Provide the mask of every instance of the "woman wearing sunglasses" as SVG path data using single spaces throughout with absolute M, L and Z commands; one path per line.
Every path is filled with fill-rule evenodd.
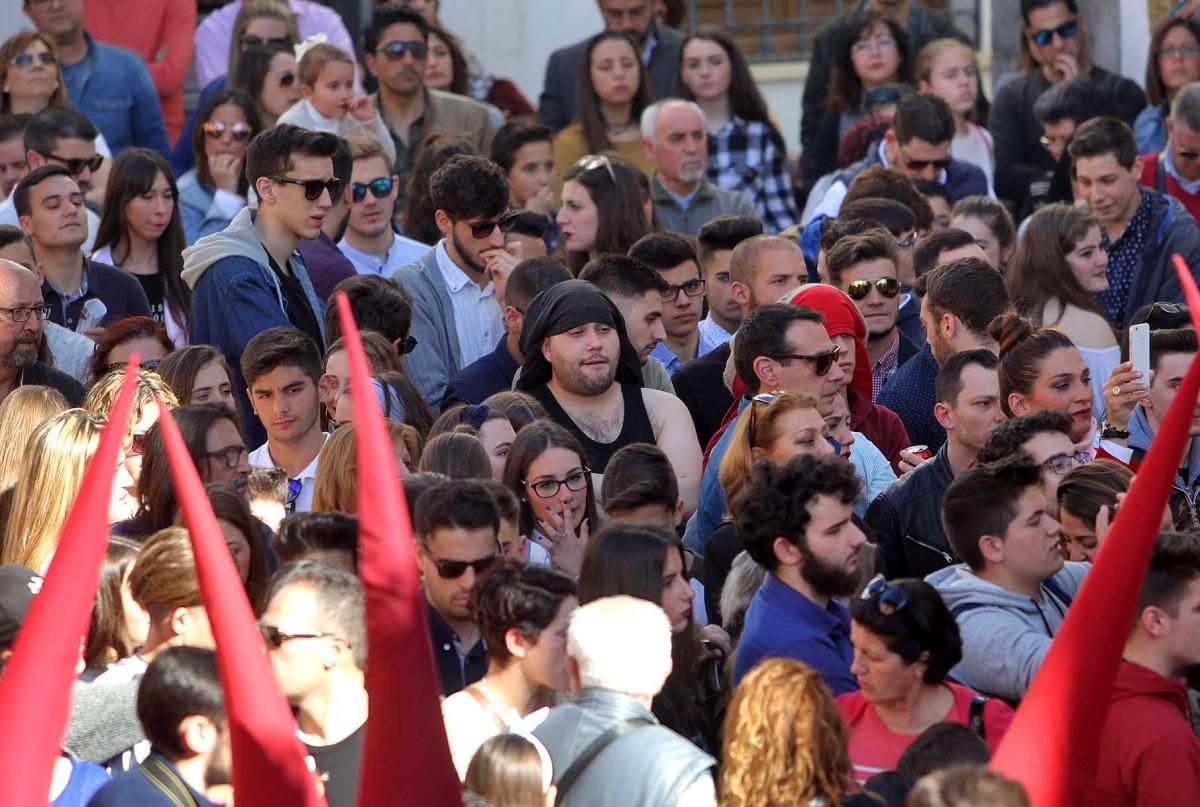
M 38 32 L 17 33 L 0 46 L 0 114 L 35 114 L 49 108 L 70 106 L 64 77 L 54 44 L 48 37 Z
M 947 681 L 947 675 L 962 656 L 962 644 L 956 620 L 932 586 L 921 580 L 902 580 L 889 583 L 878 574 L 851 603 L 851 641 L 855 652 L 851 669 L 860 689 L 837 697 L 837 705 L 850 730 L 849 753 L 858 783 L 863 783 L 873 774 L 894 769 L 902 753 L 917 736 L 937 722 L 951 722 L 969 725 L 993 750 L 999 745 L 1015 712 L 999 699 L 983 697 L 969 688 Z
M 259 130 L 259 118 L 251 97 L 238 90 L 227 89 L 217 93 L 203 107 L 199 117 L 202 122 L 192 133 L 191 143 L 196 165 L 179 179 L 179 206 L 182 217 L 186 244 L 190 246 L 199 239 L 225 229 L 246 203 L 248 183 L 242 167 L 249 142 Z

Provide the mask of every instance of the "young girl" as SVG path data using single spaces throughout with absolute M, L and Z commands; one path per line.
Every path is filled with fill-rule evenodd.
M 947 102 L 956 121 L 956 132 L 951 147 L 951 154 L 954 158 L 975 164 L 984 171 L 990 188 L 993 182 L 995 164 L 992 138 L 986 129 L 972 121 L 977 102 L 978 88 L 978 70 L 973 50 L 955 39 L 945 38 L 928 43 L 918 54 L 914 70 L 920 92 L 932 92 Z
M 327 42 L 323 34 L 310 37 L 296 47 L 300 87 L 302 99 L 281 115 L 277 122 L 292 124 L 307 129 L 335 134 L 344 137 L 356 135 L 369 135 L 377 139 L 385 150 L 389 163 L 396 160 L 395 147 L 389 131 L 366 96 L 354 96 L 354 63 L 351 56 L 339 48 Z

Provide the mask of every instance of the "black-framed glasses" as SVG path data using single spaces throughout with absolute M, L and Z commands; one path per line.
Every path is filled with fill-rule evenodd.
M 601 168 L 604 168 L 615 186 L 617 182 L 611 160 L 607 155 L 585 155 L 576 162 L 573 167 L 578 168 L 582 171 L 588 171 Z
M 560 480 L 552 478 L 536 480 L 532 482 L 522 479 L 522 483 L 531 488 L 538 497 L 544 499 L 550 499 L 555 497 L 564 485 L 568 490 L 574 492 L 584 491 L 590 482 L 590 471 L 585 467 Z
M 467 223 L 473 238 L 480 240 L 487 238 L 498 228 L 506 234 L 512 230 L 518 219 L 521 211 L 511 210 L 503 214 L 499 219 L 473 223 Z
M 254 131 L 248 124 L 241 122 L 229 125 L 222 121 L 209 121 L 204 123 L 202 129 L 207 138 L 218 140 L 228 132 L 235 142 L 244 142 L 250 139 Z
M 365 183 L 354 182 L 351 186 L 352 192 L 352 202 L 356 204 L 362 202 L 369 191 L 377 199 L 384 199 L 391 193 L 395 183 L 393 177 L 377 177 Z
M 156 370 L 160 363 L 161 359 L 147 359 L 139 362 L 138 369 L 152 371 Z M 106 372 L 111 372 L 119 370 L 125 370 L 128 366 L 128 362 L 122 361 L 109 363 L 106 367 Z
M 279 649 L 286 641 L 303 639 L 336 638 L 335 634 L 317 631 L 309 632 L 286 632 L 275 626 L 258 621 L 258 626 L 263 639 L 271 649 Z
M 20 323 L 29 321 L 31 317 L 35 315 L 38 320 L 48 320 L 51 311 L 51 307 L 47 305 L 39 305 L 41 306 L 27 307 L 0 308 L 0 313 L 7 314 L 11 321 Z
M 1166 46 L 1161 48 L 1158 53 L 1159 57 L 1167 58 L 1184 57 L 1197 55 L 1200 51 L 1200 44 L 1191 44 L 1180 46 Z
M 856 301 L 865 299 L 869 294 L 871 289 L 875 288 L 881 296 L 891 299 L 896 297 L 900 291 L 900 282 L 895 278 L 879 278 L 872 280 L 863 279 L 851 281 L 848 285 L 846 290 L 849 297 Z
M 1062 476 L 1068 473 L 1075 465 L 1074 457 L 1068 454 L 1060 453 L 1050 457 L 1042 463 L 1042 467 L 1053 472 L 1055 475 Z
M 865 602 L 878 597 L 880 612 L 885 615 L 892 615 L 904 609 L 908 603 L 907 597 L 904 591 L 899 587 L 890 585 L 883 574 L 876 574 L 867 584 L 860 594 L 860 599 Z
M 317 201 L 321 196 L 322 192 L 328 191 L 331 201 L 336 199 L 341 189 L 341 180 L 335 177 L 328 180 L 316 179 L 299 179 L 287 177 L 278 176 L 269 178 L 280 183 L 302 186 L 305 199 L 309 201 Z
M 818 376 L 826 376 L 840 352 L 840 346 L 835 344 L 830 350 L 814 354 L 778 354 L 767 357 L 779 362 L 797 360 L 814 362 L 814 370 Z
M 1032 31 L 1031 37 L 1036 45 L 1040 47 L 1044 47 L 1051 44 L 1055 35 L 1064 40 L 1074 39 L 1078 34 L 1078 21 L 1073 19 L 1063 23 L 1055 28 Z
M 287 481 L 288 489 L 285 506 L 286 513 L 290 515 L 295 512 L 296 503 L 303 489 L 303 482 L 299 479 L 293 479 L 289 478 Z
M 13 58 L 10 63 L 15 66 L 23 69 L 31 67 L 35 61 L 39 62 L 42 66 L 51 66 L 57 64 L 58 60 L 56 55 L 48 51 L 43 51 L 35 54 L 23 53 L 18 55 Z
M 411 53 L 416 60 L 425 59 L 428 53 L 428 47 L 425 42 L 418 40 L 397 40 L 385 44 L 376 49 L 376 54 L 381 54 L 390 62 L 400 61 L 406 53 Z
M 406 355 L 412 352 L 418 346 L 419 342 L 414 336 L 409 335 L 405 337 L 400 346 L 400 355 Z
M 64 166 L 73 175 L 80 175 L 85 169 L 93 172 L 98 171 L 103 163 L 104 157 L 98 154 L 88 158 L 69 158 L 34 149 L 36 152 L 46 159 L 54 161 Z
M 677 299 L 681 291 L 686 297 L 693 298 L 703 295 L 705 291 L 705 281 L 702 279 L 694 279 L 681 284 L 673 284 L 669 285 L 668 289 L 662 292 L 661 297 L 662 302 L 672 302 Z
M 285 47 L 294 44 L 290 37 L 263 37 L 251 34 L 244 34 L 239 38 L 239 43 L 242 48 L 263 47 Z
M 503 556 L 502 548 L 497 541 L 497 552 L 489 556 L 470 561 L 439 559 L 427 550 L 424 550 L 434 564 L 440 577 L 444 579 L 456 579 L 461 577 L 469 568 L 473 569 L 477 576 L 482 574 L 492 568 Z
M 221 459 L 227 469 L 233 469 L 238 466 L 243 456 L 247 456 L 247 448 L 243 445 L 232 445 L 210 452 L 205 452 L 204 456 L 209 459 Z

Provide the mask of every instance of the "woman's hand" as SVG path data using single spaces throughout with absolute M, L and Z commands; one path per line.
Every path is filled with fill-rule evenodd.
M 577 534 L 561 504 L 555 505 L 548 505 L 542 516 L 538 518 L 539 528 L 536 540 L 550 555 L 555 567 L 573 579 L 578 579 L 589 536 L 589 526 L 587 518 L 582 522 Z
M 726 658 L 732 657 L 732 641 L 726 630 L 715 624 L 709 624 L 702 627 L 699 632 L 699 638 L 703 641 L 707 641 L 711 643 L 711 649 L 718 651 Z
M 227 154 L 220 154 L 209 158 L 209 171 L 216 188 L 237 195 L 239 182 L 242 174 L 242 158 Z
M 1141 373 L 1132 370 L 1132 362 L 1128 361 L 1116 366 L 1105 383 L 1102 391 L 1106 409 L 1105 420 L 1111 427 L 1122 430 L 1127 430 L 1135 405 L 1149 398 L 1149 385 L 1153 375 L 1152 371 L 1149 379 L 1143 379 Z

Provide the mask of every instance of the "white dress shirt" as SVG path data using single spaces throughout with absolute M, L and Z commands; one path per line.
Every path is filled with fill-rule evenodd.
M 491 281 L 483 289 L 455 264 L 448 254 L 443 238 L 435 248 L 435 257 L 448 291 L 454 315 L 454 324 L 459 343 L 462 367 L 467 366 L 493 351 L 504 332 L 503 316 L 494 291 L 494 286 Z
M 311 507 L 319 458 L 319 451 L 310 464 L 296 477 L 301 483 L 301 490 L 295 502 L 294 513 L 309 512 Z M 278 467 L 271 456 L 269 450 L 269 443 L 265 443 L 249 454 L 249 463 L 252 467 L 265 468 L 274 468 Z M 323 442 L 329 438 L 329 433 L 322 433 Z

